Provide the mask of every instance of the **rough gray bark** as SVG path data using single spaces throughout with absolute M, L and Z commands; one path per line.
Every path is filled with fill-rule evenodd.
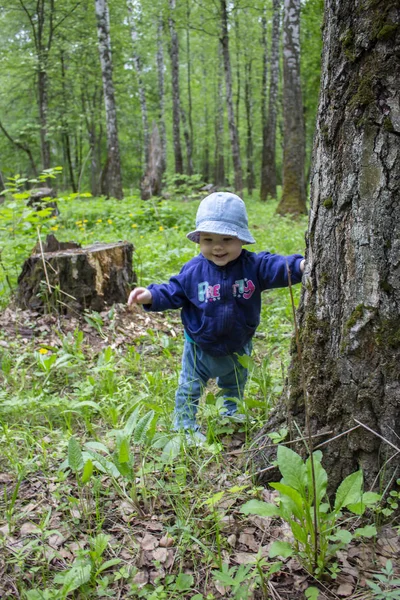
M 141 182 L 141 197 L 143 200 L 147 200 L 154 196 L 158 196 L 161 194 L 163 169 L 161 141 L 157 124 L 153 122 L 152 132 L 150 140 L 149 159 L 146 171 Z
M 147 169 L 149 164 L 150 140 L 147 105 L 144 85 L 143 80 L 142 67 L 140 58 L 137 47 L 138 35 L 135 19 L 134 10 L 134 4 L 131 0 L 127 0 L 127 6 L 129 14 L 129 23 L 131 35 L 133 51 L 132 55 L 133 61 L 137 76 L 138 83 L 139 97 L 141 111 L 144 143 L 144 154 L 145 172 Z
M 400 171 L 400 64 L 398 58 L 400 47 L 400 8 L 397 0 L 371 2 L 367 10 L 355 9 L 353 0 L 327 0 L 325 7 L 324 45 L 321 89 L 311 182 L 311 203 L 307 250 L 307 275 L 298 314 L 304 366 L 304 375 L 313 432 L 330 431 L 329 439 L 357 425 L 355 418 L 399 448 L 400 418 L 400 213 L 399 191 Z M 385 488 L 399 462 L 399 456 L 391 446 L 364 428 L 360 427 L 325 446 L 322 452 L 333 490 L 346 475 L 360 467 L 364 470 L 366 486 Z M 298 357 L 293 353 L 286 400 L 293 418 L 300 421 L 305 412 Z
M 208 104 L 209 100 L 208 81 L 205 53 L 204 52 L 202 48 L 201 56 L 202 72 L 202 87 L 204 111 L 204 142 L 203 157 L 202 174 L 205 182 L 209 182 L 210 176 L 210 158 L 209 135 L 209 113 Z
M 243 189 L 243 180 L 238 133 L 235 121 L 232 93 L 232 77 L 229 50 L 228 17 L 226 0 L 220 0 L 221 16 L 221 36 L 220 40 L 222 47 L 222 51 L 224 64 L 227 108 L 229 129 L 234 173 L 234 183 L 235 191 L 240 195 Z
M 175 0 L 169 0 L 169 24 L 171 41 L 170 46 L 171 69 L 172 75 L 173 132 L 173 140 L 175 164 L 175 173 L 180 174 L 184 172 L 183 161 L 180 137 L 180 120 L 181 116 L 180 103 L 179 74 L 179 49 L 178 38 L 175 26 L 174 15 L 176 4 Z
M 185 111 L 182 104 L 180 110 L 181 115 L 183 130 L 186 148 L 187 164 L 187 174 L 192 176 L 193 172 L 192 149 L 192 145 L 190 135 L 188 124 Z
M 283 181 L 282 198 L 277 210 L 281 214 L 291 213 L 295 214 L 306 213 L 305 172 L 305 137 L 300 76 L 300 0 L 284 0 L 283 49 L 283 109 L 284 131 L 283 168 Z
M 164 57 L 162 36 L 163 32 L 163 19 L 161 14 L 158 19 L 157 40 L 157 67 L 158 77 L 159 99 L 159 126 L 162 154 L 162 172 L 166 171 L 166 139 L 165 116 L 165 103 L 164 80 Z
M 268 118 L 266 114 L 266 104 L 267 66 L 264 67 L 263 84 L 263 91 L 265 85 L 265 91 L 262 103 L 263 142 L 260 199 L 265 202 L 269 198 L 275 199 L 277 195 L 276 158 L 276 138 L 277 116 L 277 108 L 279 73 L 279 53 L 280 31 L 280 16 L 281 0 L 273 0 L 273 10 L 272 41 L 270 65 L 269 99 L 268 104 Z M 265 39 L 265 52 L 264 50 L 265 62 L 268 58 L 266 44 Z M 266 37 L 264 32 L 263 38 Z
M 113 68 L 112 63 L 109 15 L 107 0 L 95 0 L 100 59 L 101 65 L 104 97 L 106 118 L 107 136 L 107 165 L 105 181 L 105 187 L 107 194 L 118 199 L 122 199 L 123 195 L 120 158 L 117 121 L 117 115 L 115 97 L 112 73 Z
M 188 132 L 190 148 L 190 162 L 188 154 L 188 173 L 189 175 L 193 174 L 193 142 L 194 138 L 193 131 L 192 106 L 192 93 L 191 89 L 192 69 L 191 59 L 190 42 L 190 16 L 191 12 L 190 7 L 190 2 L 191 1 L 187 0 L 186 7 L 186 43 L 187 65 L 187 82 L 188 104 Z

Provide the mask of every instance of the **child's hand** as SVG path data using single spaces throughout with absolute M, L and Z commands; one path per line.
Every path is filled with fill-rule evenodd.
M 303 259 L 300 264 L 300 269 L 302 273 L 304 273 L 305 265 L 305 259 Z
M 152 304 L 152 296 L 151 292 L 147 289 L 142 287 L 136 287 L 130 294 L 128 300 L 128 306 L 135 304 Z

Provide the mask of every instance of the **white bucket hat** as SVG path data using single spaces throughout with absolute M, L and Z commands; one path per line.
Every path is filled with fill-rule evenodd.
M 200 238 L 200 233 L 203 232 L 236 237 L 246 244 L 250 244 L 255 243 L 255 240 L 249 231 L 248 226 L 248 219 L 245 205 L 242 199 L 236 195 L 229 192 L 216 192 L 203 199 L 199 206 L 196 217 L 196 230 L 187 234 L 187 238 L 192 241 L 198 243 Z

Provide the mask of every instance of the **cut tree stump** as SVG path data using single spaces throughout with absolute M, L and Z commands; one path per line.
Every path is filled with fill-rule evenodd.
M 59 242 L 51 234 L 42 248 L 37 243 L 31 255 L 25 262 L 18 280 L 18 289 L 15 301 L 20 308 L 44 312 L 56 311 L 60 313 L 81 312 L 87 309 L 101 311 L 115 303 L 125 303 L 132 285 L 136 279 L 132 269 L 133 245 L 127 241 L 108 244 L 98 243 L 83 248 L 74 242 Z

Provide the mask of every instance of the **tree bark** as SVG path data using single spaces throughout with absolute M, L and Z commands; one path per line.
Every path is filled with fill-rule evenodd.
M 187 65 L 187 83 L 188 105 L 188 131 L 190 147 L 190 162 L 188 157 L 188 174 L 190 175 L 194 173 L 193 164 L 193 142 L 194 138 L 193 131 L 192 106 L 192 93 L 191 89 L 192 69 L 191 59 L 190 40 L 190 0 L 187 0 L 186 5 L 186 26 L 187 24 L 186 33 L 186 43 Z
M 144 143 L 144 161 L 145 165 L 144 170 L 147 171 L 149 164 L 150 138 L 148 120 L 148 115 L 146 97 L 143 79 L 141 60 L 137 48 L 137 44 L 138 34 L 135 21 L 134 10 L 134 5 L 132 0 L 127 0 L 127 6 L 129 14 L 129 23 L 131 35 L 133 51 L 133 61 L 137 76 L 138 82 L 139 96 L 141 111 Z
M 222 81 L 222 47 L 219 45 L 218 52 L 217 81 L 216 98 L 215 134 L 215 186 L 220 187 L 225 186 L 226 182 L 225 173 L 224 144 L 224 113 L 223 104 Z
M 273 0 L 272 48 L 271 48 L 268 117 L 266 113 L 266 104 L 267 66 L 264 67 L 263 84 L 265 91 L 262 102 L 263 114 L 262 112 L 263 134 L 262 163 L 260 198 L 263 201 L 267 201 L 269 197 L 275 199 L 277 195 L 276 156 L 277 105 L 279 76 L 279 53 L 280 31 L 280 14 L 281 0 Z M 266 32 L 264 32 L 265 46 L 264 56 L 266 62 L 268 59 L 266 44 Z
M 247 142 L 246 146 L 247 162 L 247 187 L 248 193 L 251 197 L 255 184 L 254 166 L 253 157 L 253 145 L 252 122 L 253 111 L 252 102 L 252 64 L 251 59 L 246 58 L 245 67 L 245 103 L 247 127 Z
M 95 0 L 100 59 L 101 65 L 107 129 L 107 177 L 105 182 L 106 186 L 107 195 L 120 199 L 123 198 L 120 157 L 118 135 L 116 104 L 112 73 L 113 68 L 112 65 L 111 46 L 109 16 L 107 0 Z
M 277 210 L 281 214 L 299 214 L 307 212 L 305 186 L 305 137 L 300 76 L 300 0 L 284 0 L 283 54 L 283 106 L 284 128 L 283 171 L 283 183 L 282 198 Z
M 178 38 L 175 27 L 174 14 L 176 6 L 175 0 L 169 0 L 169 7 L 170 11 L 169 16 L 169 24 L 171 41 L 170 46 L 170 51 L 172 78 L 172 91 L 173 113 L 173 140 L 175 164 L 175 173 L 180 174 L 184 172 L 183 161 L 180 137 L 180 120 L 181 116 L 180 103 L 179 74 L 179 49 Z
M 77 189 L 74 174 L 71 153 L 69 126 L 67 118 L 68 110 L 67 101 L 68 103 L 68 98 L 66 80 L 65 60 L 63 50 L 60 54 L 61 77 L 63 97 L 63 106 L 61 107 L 62 113 L 61 119 L 63 131 L 62 140 L 68 169 L 70 184 L 73 192 L 76 193 Z
M 0 121 L 0 129 L 8 140 L 17 148 L 23 150 L 28 156 L 34 176 L 36 177 L 38 174 L 37 169 L 32 153 L 30 149 L 27 145 L 17 141 L 13 139 Z
M 158 76 L 159 98 L 159 127 L 161 144 L 162 154 L 162 173 L 164 173 L 166 169 L 166 138 L 165 115 L 165 103 L 164 80 L 164 57 L 162 37 L 163 31 L 163 22 L 162 15 L 160 15 L 158 20 L 157 41 L 157 68 Z
M 230 137 L 234 172 L 234 182 L 235 191 L 240 195 L 243 189 L 243 180 L 238 133 L 235 121 L 232 93 L 232 77 L 229 50 L 228 19 L 226 0 L 220 0 L 221 14 L 221 36 L 220 40 L 222 49 L 224 64 L 226 91 L 226 97 L 228 117 L 228 121 Z
M 399 463 L 399 456 L 390 444 L 399 449 L 400 419 L 400 209 L 398 186 L 400 178 L 400 96 L 399 29 L 400 9 L 397 1 L 370 3 L 367 10 L 356 9 L 352 0 L 328 0 L 325 5 L 325 17 L 322 83 L 317 121 L 311 182 L 311 206 L 308 230 L 306 279 L 298 314 L 305 386 L 313 432 L 330 431 L 331 438 L 357 426 L 359 421 L 374 431 L 375 435 L 362 426 L 324 446 L 324 460 L 333 490 L 346 475 L 362 467 L 367 485 L 385 489 Z M 301 382 L 301 364 L 293 351 L 286 401 L 292 416 L 299 422 L 304 414 L 304 398 Z

